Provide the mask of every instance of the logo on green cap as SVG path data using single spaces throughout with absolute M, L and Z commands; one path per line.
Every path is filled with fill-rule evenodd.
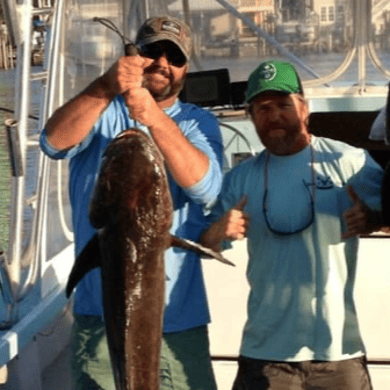
M 272 60 L 261 63 L 251 74 L 248 80 L 248 87 L 245 101 L 248 102 L 257 95 L 269 91 L 280 92 L 289 94 L 302 93 L 301 83 L 298 75 L 293 65 L 287 62 L 276 60 Z
M 259 69 L 259 73 L 258 75 L 260 79 L 269 80 L 271 80 L 275 78 L 277 72 L 275 66 L 271 63 L 264 63 L 262 67 Z

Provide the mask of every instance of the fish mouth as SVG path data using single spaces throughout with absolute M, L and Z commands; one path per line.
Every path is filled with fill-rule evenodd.
M 118 134 L 118 136 L 114 139 L 118 139 L 126 137 L 133 135 L 143 134 L 143 133 L 140 129 L 133 127 L 135 128 L 130 128 L 125 130 Z

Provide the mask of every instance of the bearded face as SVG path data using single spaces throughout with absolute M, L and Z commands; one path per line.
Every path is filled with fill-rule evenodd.
M 250 113 L 258 135 L 261 141 L 268 150 L 274 154 L 281 155 L 293 154 L 307 146 L 310 141 L 310 135 L 308 131 L 308 108 L 306 103 L 303 98 L 297 95 L 289 94 L 270 94 L 262 94 L 255 98 L 251 104 L 250 109 Z
M 175 74 L 171 72 L 169 68 L 159 66 L 159 65 L 154 63 L 148 67 L 144 71 L 144 76 L 143 87 L 149 90 L 149 91 L 153 97 L 157 102 L 162 101 L 174 96 L 178 95 L 184 86 L 186 72 L 183 74 Z
M 151 94 L 157 102 L 163 101 L 170 98 L 178 95 L 184 86 L 185 79 L 188 69 L 184 55 L 176 45 L 168 41 L 161 41 L 146 46 L 142 49 L 144 58 L 147 62 L 144 72 L 144 78 L 143 85 Z

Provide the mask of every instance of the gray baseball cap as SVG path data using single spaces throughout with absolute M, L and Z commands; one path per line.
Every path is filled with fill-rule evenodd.
M 176 18 L 168 16 L 162 16 L 160 17 L 153 17 L 146 20 L 139 30 L 136 39 L 136 44 L 141 46 L 164 40 L 168 40 L 176 44 L 182 51 L 188 62 L 190 58 L 192 50 L 192 37 L 190 28 L 186 22 Z

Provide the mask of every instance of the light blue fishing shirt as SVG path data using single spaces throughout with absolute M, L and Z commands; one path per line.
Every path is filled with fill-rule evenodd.
M 211 220 L 217 219 L 230 208 L 238 203 L 245 193 L 249 198 L 244 210 L 250 217 L 247 245 L 249 257 L 247 270 L 250 292 L 248 303 L 248 316 L 244 330 L 240 353 L 249 358 L 280 361 L 341 360 L 365 354 L 365 349 L 360 334 L 353 296 L 353 291 L 357 262 L 358 239 L 341 240 L 341 235 L 346 229 L 343 213 L 352 206 L 347 193 L 347 185 L 351 184 L 363 201 L 373 208 L 380 209 L 383 171 L 367 152 L 337 141 L 312 136 L 313 165 L 311 148 L 307 147 L 297 154 L 285 156 L 269 155 L 268 165 L 265 151 L 239 165 L 227 174 L 218 201 L 212 211 Z M 272 231 L 297 231 L 311 221 L 311 200 L 314 196 L 314 223 L 300 233 L 285 236 L 272 233 L 266 224 L 265 212 Z M 266 201 L 267 211 L 263 210 L 265 187 L 269 189 Z M 315 187 L 313 196 L 311 184 L 314 177 Z M 264 176 L 267 169 L 268 181 Z
M 218 122 L 214 115 L 194 105 L 177 101 L 174 105 L 164 110 L 178 125 L 189 141 L 209 157 L 209 169 L 202 179 L 196 185 L 183 189 L 176 184 L 169 174 L 169 179 L 174 206 L 174 215 L 171 233 L 184 238 L 198 241 L 200 233 L 204 228 L 206 219 L 203 208 L 214 201 L 220 191 L 222 180 L 222 170 L 223 148 Z M 78 145 L 68 150 L 62 151 L 56 150 L 48 144 L 46 130 L 41 133 L 40 142 L 42 150 L 50 157 L 54 159 L 70 158 L 70 179 L 69 184 L 73 226 L 75 237 L 76 257 L 96 232 L 89 223 L 88 210 L 89 199 L 97 177 L 103 153 L 111 139 L 127 128 L 136 126 L 147 132 L 147 128 L 134 122 L 129 117 L 129 112 L 122 97 L 118 96 L 110 104 L 99 119 L 86 139 Z M 164 332 L 176 332 L 207 324 L 210 319 L 199 255 L 193 252 L 171 247 L 165 254 L 166 280 L 166 304 L 164 316 Z M 103 315 L 100 267 L 87 274 L 77 286 L 74 309 L 77 314 L 86 315 Z

